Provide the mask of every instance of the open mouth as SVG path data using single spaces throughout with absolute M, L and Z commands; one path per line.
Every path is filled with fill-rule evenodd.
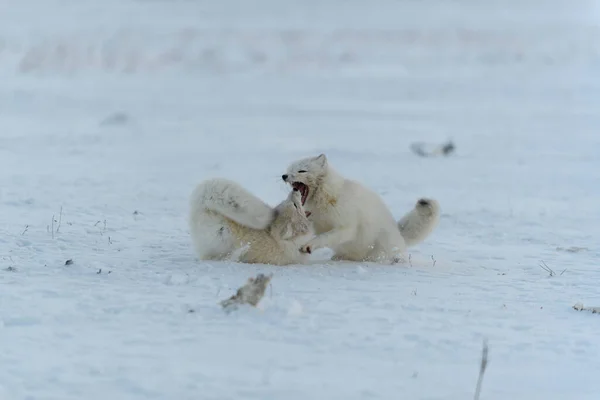
M 305 203 L 309 193 L 309 189 L 308 186 L 303 183 L 299 182 L 293 182 L 292 185 L 293 188 L 299 190 L 301 194 L 301 199 L 303 206 Z

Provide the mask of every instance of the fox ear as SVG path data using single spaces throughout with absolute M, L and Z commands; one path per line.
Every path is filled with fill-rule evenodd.
M 327 159 L 326 155 L 322 153 L 323 154 L 321 154 L 315 158 L 315 162 L 316 161 L 323 167 L 325 167 L 327 164 Z

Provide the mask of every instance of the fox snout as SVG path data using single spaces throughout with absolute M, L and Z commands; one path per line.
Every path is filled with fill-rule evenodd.
M 285 183 L 286 182 L 289 175 L 288 174 L 284 174 L 283 176 L 282 174 L 282 179 Z

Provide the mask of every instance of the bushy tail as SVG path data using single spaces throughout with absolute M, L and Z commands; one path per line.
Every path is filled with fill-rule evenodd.
M 274 212 L 273 208 L 235 182 L 225 179 L 218 178 L 205 181 L 199 184 L 194 191 L 191 197 L 190 205 L 192 215 L 202 211 L 209 210 L 220 214 L 244 226 L 256 229 L 265 229 L 272 221 L 274 216 Z
M 422 198 L 417 201 L 414 208 L 398 221 L 398 227 L 405 241 L 407 247 L 415 245 L 426 239 L 437 225 L 440 217 L 440 208 L 437 200 Z

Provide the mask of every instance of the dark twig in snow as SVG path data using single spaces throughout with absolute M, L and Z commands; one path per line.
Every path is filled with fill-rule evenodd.
M 487 340 L 484 340 L 483 345 L 482 353 L 482 357 L 480 367 L 479 375 L 476 387 L 474 398 L 474 400 L 479 400 L 480 396 L 482 382 L 485 371 L 487 366 L 488 360 L 488 349 Z

